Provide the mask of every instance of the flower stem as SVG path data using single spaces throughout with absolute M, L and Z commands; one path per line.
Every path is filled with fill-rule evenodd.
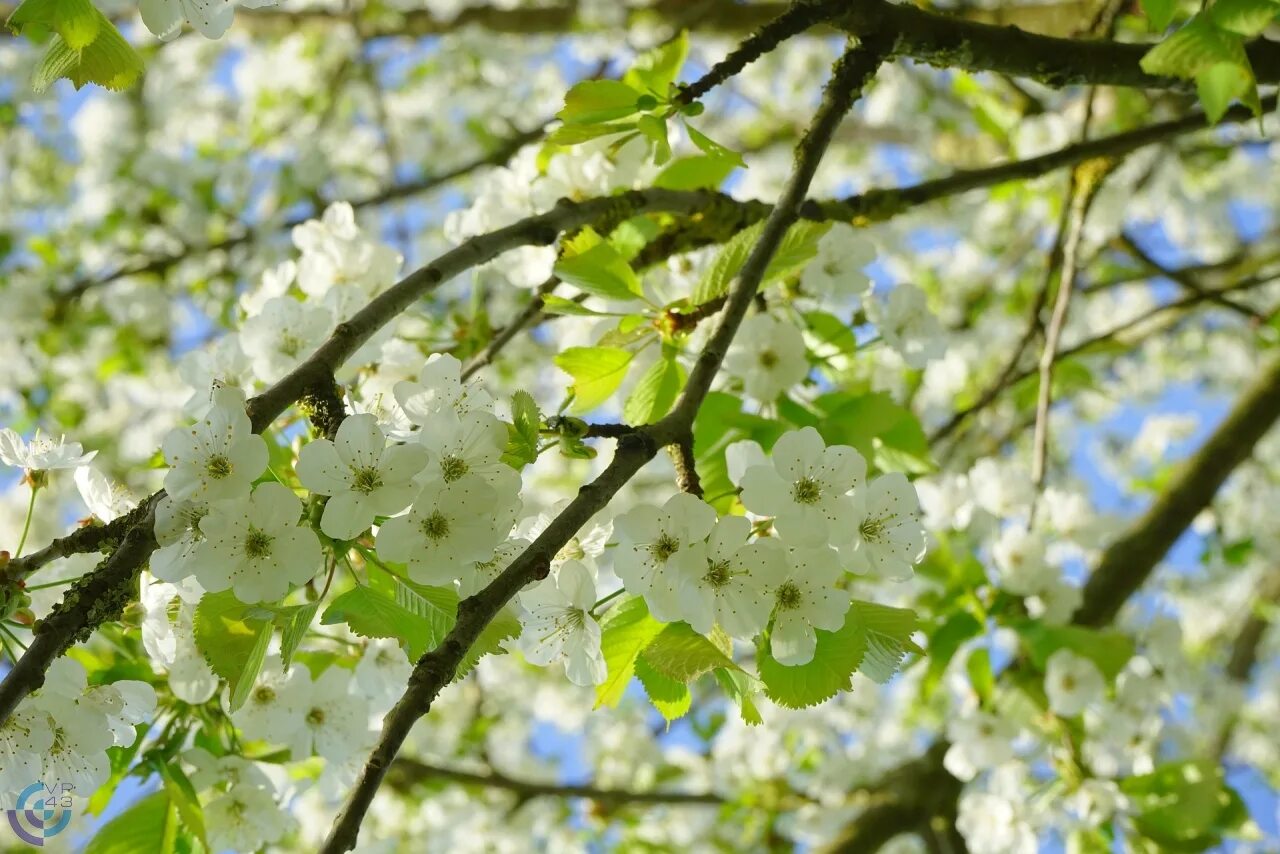
M 598 601 L 591 609 L 591 613 L 594 615 L 600 608 L 619 596 L 626 592 L 624 587 L 619 589 L 609 594 Z
M 49 582 L 37 585 L 30 585 L 23 588 L 28 592 L 49 588 L 72 583 L 79 579 L 75 577 Z
M 26 517 L 20 539 L 13 557 L 15 558 L 20 557 L 28 535 L 31 522 L 33 516 L 34 504 L 40 487 L 33 485 L 31 491 Z

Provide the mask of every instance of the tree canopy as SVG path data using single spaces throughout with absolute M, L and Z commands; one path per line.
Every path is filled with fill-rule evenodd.
M 0 798 L 20 841 L 110 851 L 732 851 L 957 852 L 1273 850 L 1280 838 L 1278 531 L 1266 508 L 1280 496 L 1280 224 L 1275 111 L 1280 55 L 1278 0 L 1085 0 L 893 3 L 886 0 L 428 0 L 424 2 L 26 0 L 8 7 L 0 47 L 0 299 L 8 318 L 0 356 Z

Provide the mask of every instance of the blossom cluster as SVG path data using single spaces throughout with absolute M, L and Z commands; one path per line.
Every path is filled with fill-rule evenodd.
M 784 665 L 800 665 L 813 659 L 818 629 L 837 630 L 843 625 L 852 595 L 842 585 L 846 572 L 899 580 L 910 578 L 913 565 L 923 557 L 925 543 L 914 489 L 902 474 L 890 473 L 867 482 L 867 463 L 853 447 L 826 444 L 816 429 L 809 427 L 781 435 L 768 458 L 756 442 L 739 443 L 728 448 L 732 479 L 741 487 L 740 501 L 752 517 L 730 516 L 719 518 L 711 506 L 688 494 L 676 494 L 661 507 L 639 507 L 619 516 L 615 523 L 621 547 L 615 559 L 616 572 L 630 590 L 643 594 L 653 616 L 662 621 L 683 620 L 702 633 L 718 624 L 733 637 L 751 638 L 772 623 L 770 641 L 773 656 Z

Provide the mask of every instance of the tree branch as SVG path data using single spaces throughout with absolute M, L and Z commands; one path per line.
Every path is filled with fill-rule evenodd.
M 835 129 L 866 81 L 872 76 L 882 60 L 883 48 L 874 41 L 840 59 L 809 131 L 797 146 L 796 166 L 758 241 L 732 284 L 726 310 L 715 332 L 698 358 L 674 410 L 658 422 L 619 439 L 613 461 L 594 481 L 581 487 L 576 497 L 492 584 L 459 604 L 457 623 L 440 645 L 417 661 L 404 695 L 385 717 L 382 734 L 353 787 L 322 849 L 326 852 L 343 852 L 354 848 L 363 819 L 384 776 L 416 720 L 429 711 L 437 695 L 451 681 L 462 656 L 496 614 L 526 583 L 547 571 L 552 556 L 654 456 L 658 448 L 677 440 L 687 432 L 768 265 L 788 227 L 794 222 L 813 175 Z
M 1115 161 L 1099 159 L 1082 164 L 1073 171 L 1068 198 L 1065 238 L 1062 243 L 1062 255 L 1058 288 L 1038 367 L 1040 382 L 1037 394 L 1036 416 L 1033 438 L 1032 479 L 1035 491 L 1030 509 L 1032 519 L 1045 481 L 1049 431 L 1049 410 L 1051 405 L 1053 372 L 1061 337 L 1076 282 L 1080 245 L 1087 213 L 1106 176 L 1114 167 Z
M 522 801 L 538 797 L 573 798 L 585 798 L 605 806 L 616 807 L 634 804 L 648 804 L 715 806 L 724 803 L 724 797 L 710 792 L 644 791 L 600 788 L 589 785 L 571 785 L 539 782 L 512 778 L 493 769 L 484 774 L 432 764 L 411 757 L 397 757 L 388 772 L 388 783 L 397 789 L 438 780 L 512 792 Z
M 1159 89 L 1192 90 L 1192 81 L 1147 74 L 1141 70 L 1140 60 L 1153 45 L 1086 39 L 1068 39 L 1029 33 L 1019 29 L 962 20 L 953 16 L 924 11 L 912 5 L 891 3 L 886 0 L 858 0 L 848 3 L 832 23 L 855 37 L 868 33 L 893 33 L 896 37 L 893 55 L 908 57 L 936 67 L 1000 73 L 1033 79 L 1055 88 L 1070 85 L 1104 85 Z M 1245 47 L 1258 83 L 1280 82 L 1280 45 L 1260 38 Z

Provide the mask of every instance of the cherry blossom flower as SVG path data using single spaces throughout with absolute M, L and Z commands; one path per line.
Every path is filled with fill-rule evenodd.
M 176 501 L 192 499 L 198 502 L 242 498 L 267 465 L 268 453 L 264 438 L 252 432 L 251 423 L 245 409 L 243 392 L 233 387 L 222 387 L 214 391 L 214 405 L 202 420 L 189 427 L 174 429 L 167 434 L 162 445 L 165 460 L 171 467 L 164 480 L 166 494 Z
M 80 495 L 93 516 L 104 522 L 109 522 L 133 509 L 137 503 L 124 486 L 113 483 L 102 473 L 90 465 L 85 465 L 75 469 L 73 477 Z
M 851 447 L 840 445 L 827 446 L 816 429 L 807 427 L 784 434 L 775 444 L 768 464 L 751 466 L 742 476 L 742 504 L 753 513 L 774 517 L 774 528 L 787 545 L 815 546 L 825 544 L 831 539 L 845 539 L 854 522 L 854 508 L 846 494 L 859 486 L 866 473 L 865 459 Z
M 837 223 L 819 240 L 817 255 L 806 267 L 801 275 L 800 284 L 805 293 L 820 299 L 830 300 L 834 298 L 862 296 L 871 288 L 871 281 L 862 270 L 875 259 L 875 247 L 851 226 L 845 223 Z
M 56 442 L 49 438 L 41 436 L 38 429 L 29 443 L 16 432 L 8 427 L 0 430 L 0 462 L 23 469 L 28 472 L 44 472 L 53 470 L 72 469 L 88 464 L 96 455 L 96 451 L 84 452 L 80 442 L 66 442 L 64 437 L 60 437 Z
M 296 713 L 288 743 L 294 759 L 302 759 L 314 753 L 330 761 L 341 761 L 354 754 L 364 754 L 370 746 L 368 699 L 351 693 L 352 673 L 344 668 L 330 667 L 314 680 L 291 682 L 290 689 L 300 694 L 291 701 Z
M 302 303 L 290 297 L 278 297 L 267 301 L 261 312 L 244 321 L 240 334 L 241 346 L 250 358 L 255 375 L 264 382 L 273 382 L 286 374 L 305 358 L 311 355 L 327 337 L 333 325 L 333 314 L 322 306 Z
M 301 501 L 286 487 L 274 481 L 260 484 L 246 500 L 216 502 L 198 524 L 207 541 L 195 549 L 188 563 L 189 571 L 208 592 L 218 592 L 230 588 L 241 602 L 249 603 L 278 601 L 289 591 L 291 585 L 301 585 L 313 576 L 321 567 L 320 544 L 313 531 L 298 524 L 302 510 Z
M 580 562 L 571 560 L 564 563 L 554 575 L 520 596 L 520 602 L 529 614 L 519 640 L 520 649 L 531 663 L 544 667 L 559 658 L 563 658 L 566 677 L 575 684 L 586 686 L 601 684 L 608 674 L 601 650 L 601 628 L 590 612 L 596 601 L 595 582 L 589 570 Z
M 719 519 L 706 542 L 691 544 L 688 568 L 694 570 L 681 576 L 678 592 L 680 615 L 697 633 L 708 634 L 717 623 L 732 637 L 750 638 L 765 628 L 774 604 L 774 597 L 766 585 L 786 575 L 786 550 L 777 539 L 763 538 L 748 544 L 751 523 L 742 516 L 730 516 Z
M 654 618 L 664 622 L 681 619 L 678 592 L 681 577 L 705 570 L 705 551 L 690 548 L 703 541 L 716 523 L 716 511 L 700 499 L 687 493 L 678 493 L 670 498 L 661 509 L 645 504 L 617 517 L 614 527 L 620 545 L 614 559 L 614 570 L 629 591 L 643 595 Z
M 333 442 L 322 438 L 310 442 L 301 449 L 296 471 L 303 486 L 317 493 L 330 496 L 321 518 L 320 529 L 328 536 L 340 540 L 351 540 L 368 530 L 378 515 L 389 516 L 405 509 L 419 490 L 413 480 L 427 463 L 428 451 L 418 444 L 394 444 L 389 447 L 375 416 L 370 414 L 355 414 L 343 420 Z
M 753 399 L 763 402 L 772 402 L 788 389 L 804 379 L 809 369 L 803 335 L 795 325 L 767 314 L 756 314 L 744 320 L 740 329 L 724 358 L 724 371 L 742 381 L 745 393 Z
M 407 563 L 410 576 L 419 584 L 446 584 L 464 575 L 472 563 L 488 559 L 509 530 L 516 511 L 498 507 L 498 492 L 477 474 L 467 474 L 449 483 L 438 481 L 424 487 L 407 514 L 390 519 L 380 527 L 376 540 L 378 556 L 390 561 Z
M 902 356 L 907 365 L 914 368 L 924 368 L 931 360 L 941 357 L 945 351 L 946 333 L 939 321 L 929 310 L 925 293 L 913 284 L 901 283 L 892 288 L 885 300 L 872 300 L 867 307 L 867 313 L 876 326 L 885 342 Z
M 858 573 L 870 573 L 881 578 L 900 581 L 909 579 L 913 572 L 912 567 L 921 560 L 925 551 L 925 532 L 918 520 L 919 502 L 914 488 L 904 475 L 895 472 L 881 476 L 853 493 L 851 500 L 853 506 L 850 544 L 840 547 L 846 568 Z
M 1051 711 L 1060 716 L 1072 717 L 1080 713 L 1089 705 L 1103 698 L 1106 686 L 1105 678 L 1091 660 L 1077 654 L 1069 649 L 1063 648 L 1055 651 L 1048 659 L 1045 666 L 1045 688 Z
M 790 666 L 807 664 L 813 659 L 817 640 L 815 629 L 835 631 L 843 627 L 850 600 L 848 593 L 837 588 L 836 583 L 844 573 L 835 551 L 825 546 L 791 549 L 782 571 L 770 579 L 767 574 L 771 570 L 778 571 L 774 564 L 765 564 L 757 570 L 767 585 L 773 599 L 774 615 L 770 641 L 771 654 L 781 664 Z

